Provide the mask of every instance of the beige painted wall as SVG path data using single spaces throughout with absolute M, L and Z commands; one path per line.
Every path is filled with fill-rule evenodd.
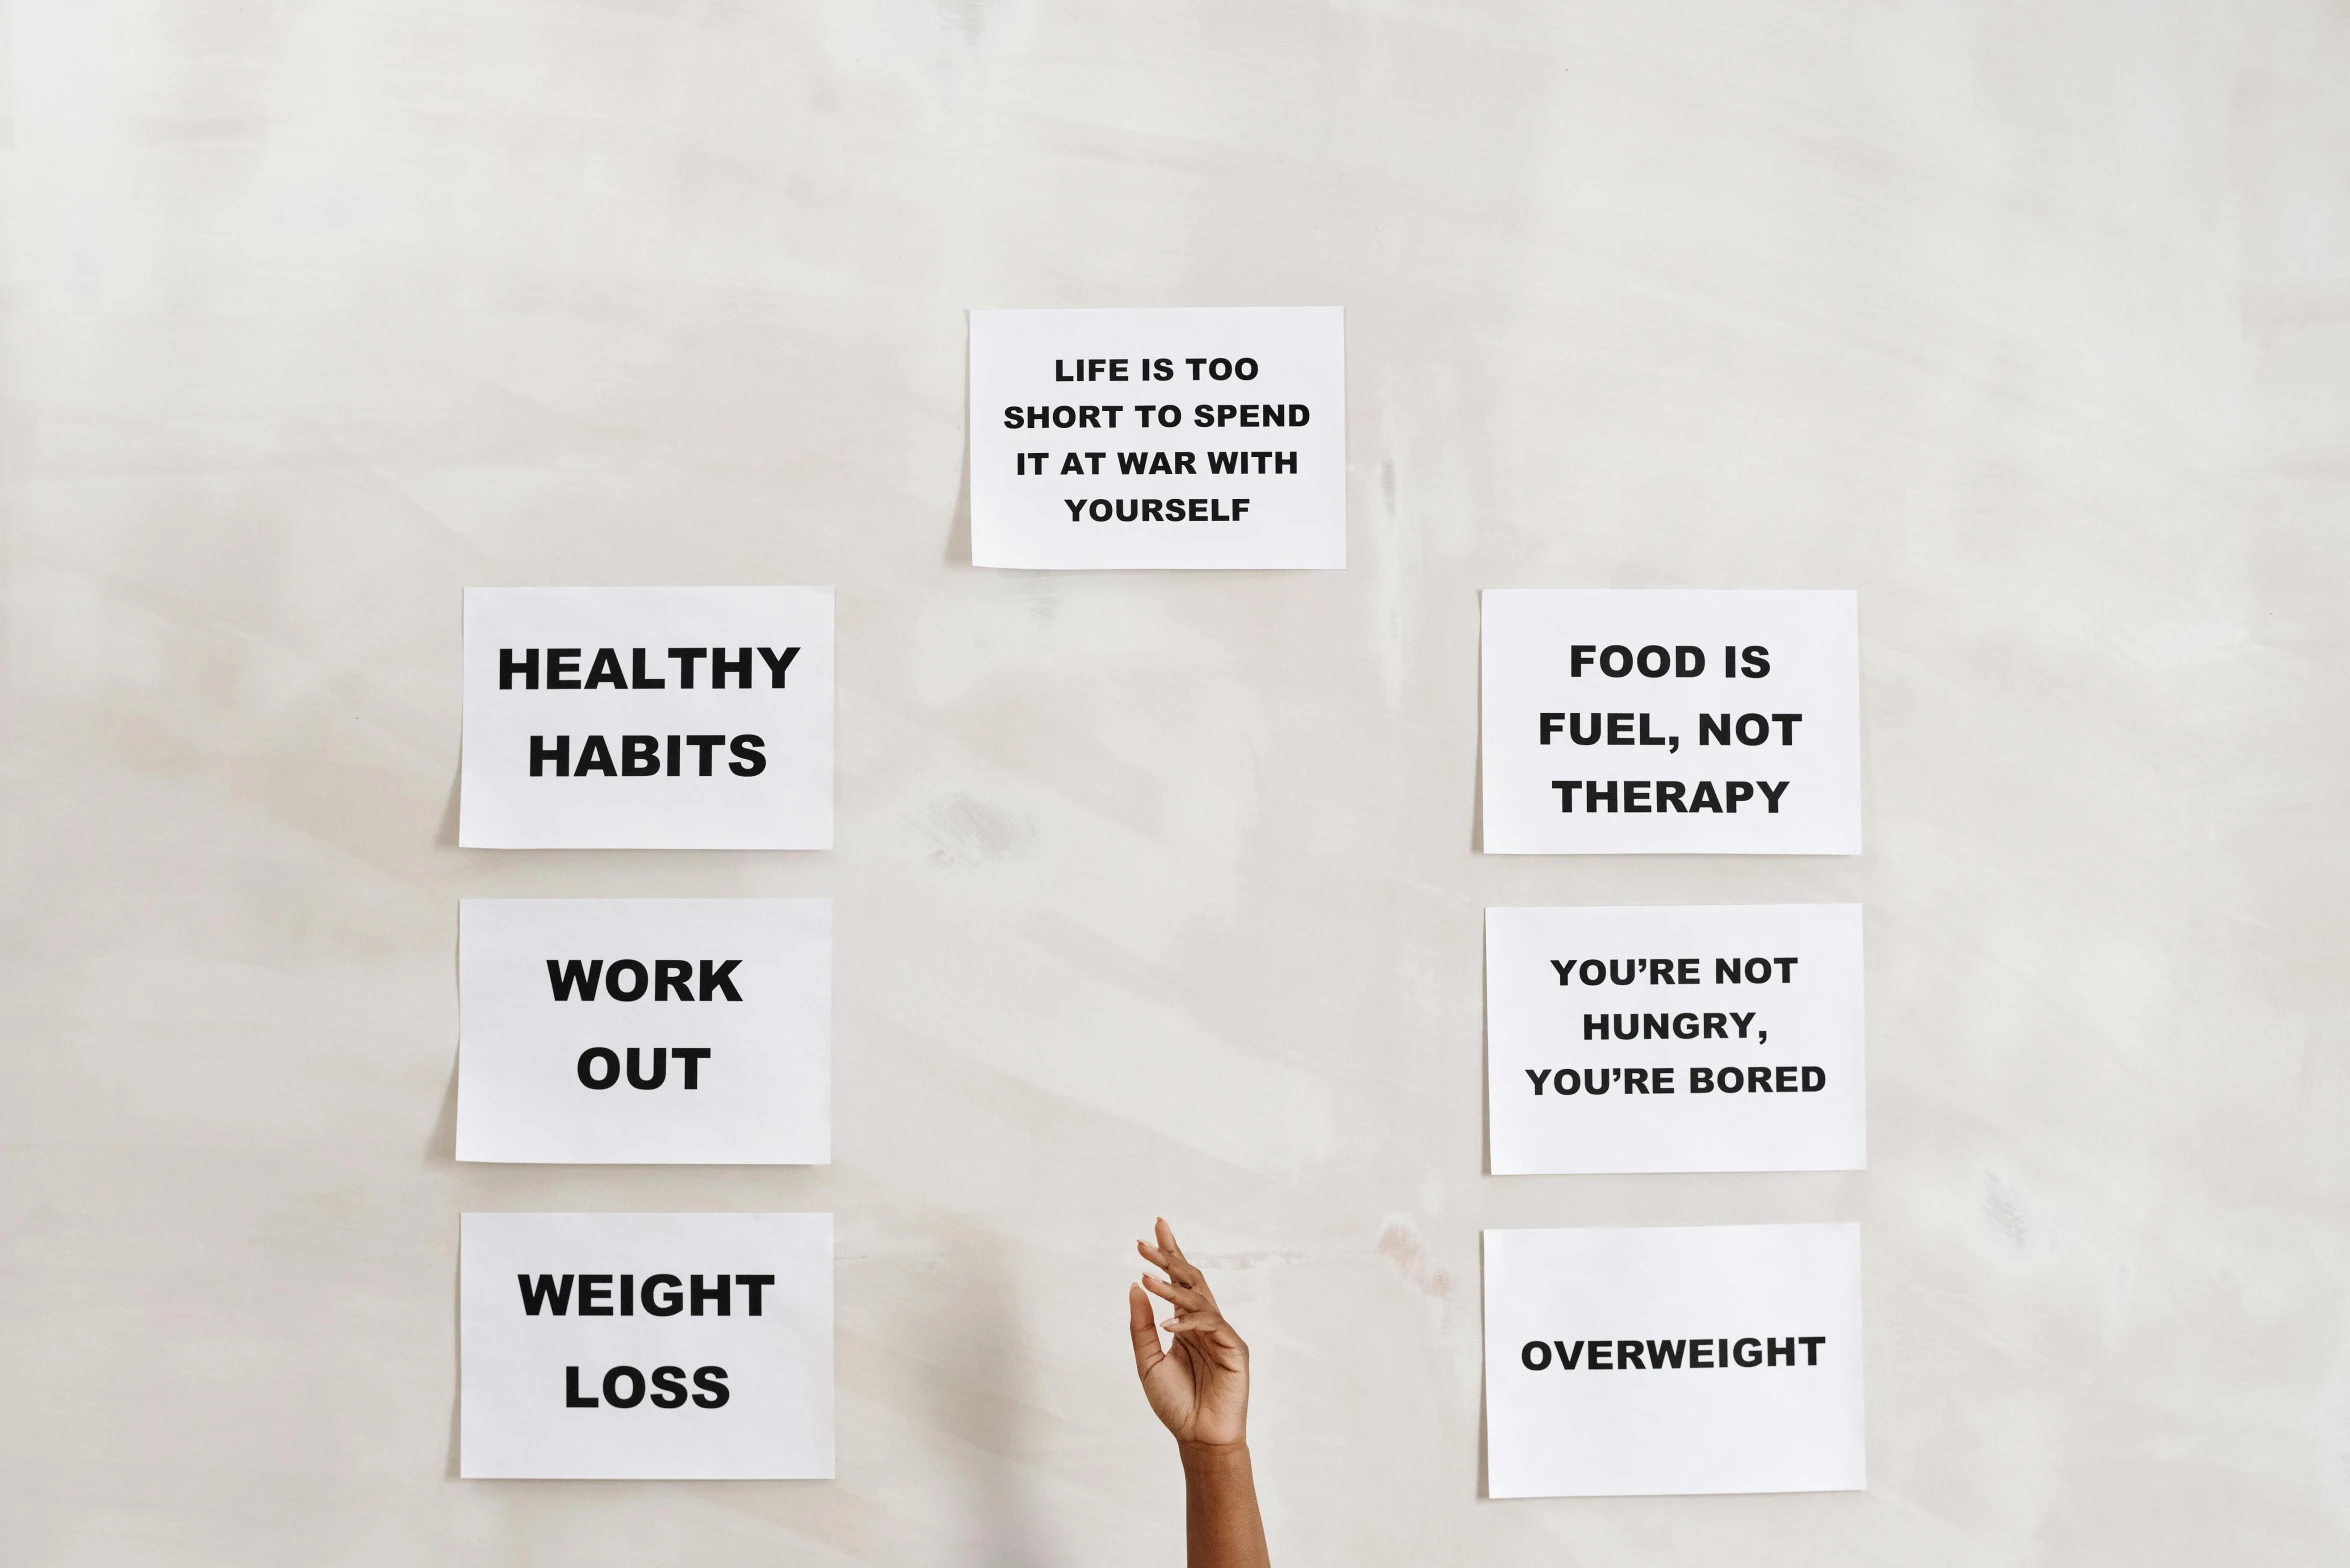
M 2350 1069 L 2344 1058 L 2345 512 L 2350 483 L 2350 16 L 2339 4 L 1109 3 L 661 0 L 19 0 L 10 13 L 0 272 L 6 590 L 5 1089 L 0 1091 L 0 1558 L 12 1564 L 1173 1564 L 1181 1559 L 1174 1459 L 1133 1388 L 1120 1314 L 1129 1240 L 1162 1209 L 1209 1262 L 1258 1356 L 1257 1439 L 1277 1559 L 1290 1564 L 2321 1564 L 2350 1553 Z M 1862 899 L 1869 911 L 1873 1167 L 1865 1176 L 1497 1180 L 1481 1175 L 1480 910 L 1487 902 Z M 1481 1225 L 1864 1220 L 1872 1487 L 1864 1496 L 1500 1503 L 1479 1500 Z M 1869 855 L 1853 862 L 1491 860 L 1471 854 L 1478 587 L 1851 585 L 1863 595 Z M 839 903 L 838 1165 L 818 1170 L 460 1168 L 451 1161 L 454 913 L 463 895 L 828 894 Z M 463 1209 L 836 1209 L 841 1479 L 829 1484 L 465 1484 L 452 1479 L 455 1235 Z M 961 503 L 965 307 L 1213 302 L 1348 306 L 1353 566 L 1343 574 L 1046 576 L 972 571 Z M 837 583 L 840 609 L 840 848 L 826 855 L 458 852 L 459 590 L 469 583 Z

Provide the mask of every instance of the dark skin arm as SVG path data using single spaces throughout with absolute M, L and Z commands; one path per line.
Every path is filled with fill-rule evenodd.
M 1141 1256 L 1166 1274 L 1164 1279 L 1146 1273 L 1129 1291 L 1130 1327 L 1138 1373 L 1152 1409 L 1177 1440 L 1186 1480 L 1187 1568 L 1270 1568 L 1246 1438 L 1249 1349 L 1224 1319 L 1200 1271 L 1185 1258 L 1164 1218 L 1155 1227 L 1156 1243 L 1137 1242 Z M 1177 1313 L 1163 1324 L 1154 1324 L 1150 1296 L 1170 1302 Z M 1169 1345 L 1161 1350 L 1160 1328 L 1169 1331 Z

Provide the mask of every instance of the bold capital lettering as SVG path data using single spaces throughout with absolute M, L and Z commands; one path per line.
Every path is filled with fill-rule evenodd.
M 592 690 L 607 684 L 617 689 L 626 689 L 627 681 L 618 659 L 616 649 L 600 648 L 595 655 L 583 688 Z
M 779 656 L 769 648 L 762 646 L 757 650 L 770 675 L 770 689 L 783 689 L 786 685 L 786 670 L 800 651 L 799 646 L 786 647 Z
M 554 997 L 558 1001 L 569 1000 L 575 995 L 588 1002 L 595 999 L 603 960 L 592 960 L 583 965 L 577 958 L 560 962 L 552 958 L 545 960 Z
M 563 1316 L 568 1312 L 574 1276 L 570 1274 L 555 1276 L 544 1274 L 533 1277 L 526 1274 L 517 1274 L 526 1316 L 538 1317 L 543 1309 L 551 1306 L 554 1316 Z

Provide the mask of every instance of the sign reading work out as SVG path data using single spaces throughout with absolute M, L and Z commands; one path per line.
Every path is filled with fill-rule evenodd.
M 1857 854 L 1861 848 L 1857 596 L 1847 591 L 1489 590 L 1483 594 L 1482 665 L 1483 848 L 1495 853 L 1714 853 Z
M 974 565 L 1019 568 L 1336 568 L 1345 566 L 1343 310 L 1335 307 L 973 311 L 970 318 L 970 498 Z
M 1491 1230 L 1484 1233 L 1486 1392 L 1489 1496 L 1517 1497 L 1858 1490 L 1865 1485 L 1858 1225 L 1812 1224 L 1644 1229 Z
M 1865 1168 L 1861 911 L 1857 905 L 1488 909 L 1486 937 L 1491 1166 L 1494 1174 L 1838 1170 Z
M 465 600 L 464 743 L 460 843 L 468 847 L 824 849 L 831 846 L 834 689 L 832 591 L 828 588 L 469 588 Z
M 833 1475 L 832 1218 L 829 1214 L 475 1214 L 463 1216 L 461 1271 L 461 1474 L 489 1478 L 828 1478 Z
M 831 904 L 819 899 L 466 900 L 460 906 L 459 972 L 461 1033 L 457 1157 L 462 1160 L 568 1163 L 823 1163 L 829 1160 Z

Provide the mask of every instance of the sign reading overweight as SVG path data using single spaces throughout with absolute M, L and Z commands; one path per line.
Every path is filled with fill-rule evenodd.
M 459 966 L 461 1043 L 456 1151 L 460 1160 L 566 1163 L 823 1163 L 829 1160 L 831 909 L 821 899 L 466 900 L 460 906 Z
M 468 847 L 822 849 L 831 847 L 834 689 L 832 590 L 804 587 L 476 588 L 466 590 L 461 844 Z
M 830 1214 L 472 1214 L 463 1216 L 461 1252 L 461 1475 L 470 1478 L 830 1478 L 833 1474 L 833 1228 Z
M 1486 919 L 1490 1164 L 1494 1174 L 1855 1170 L 1865 1168 L 1861 911 L 1857 905 L 1488 909 Z
M 1680 853 L 1857 854 L 1861 849 L 1857 601 L 1850 591 L 1487 590 L 1482 598 L 1482 846 L 1496 853 Z
M 1858 1490 L 1865 1485 L 1859 1226 L 1850 1223 L 1645 1229 L 1490 1230 L 1484 1233 L 1486 1394 L 1489 1495 L 1495 1498 Z
M 984 310 L 970 313 L 970 501 L 974 565 L 1018 568 L 1339 568 L 1345 565 L 1343 311 L 1335 306 L 1108 310 Z

